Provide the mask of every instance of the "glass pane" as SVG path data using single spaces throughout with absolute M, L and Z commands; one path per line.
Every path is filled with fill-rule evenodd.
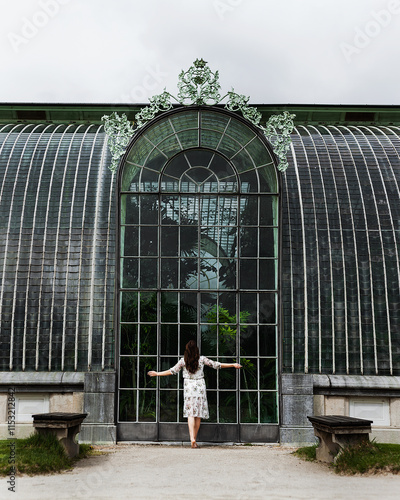
M 224 226 L 236 226 L 238 221 L 238 200 L 237 196 L 219 196 L 219 219 L 218 224 Z
M 185 174 L 184 174 L 181 179 L 180 186 L 180 190 L 181 192 L 190 193 L 195 193 L 199 192 L 199 186 L 193 182 L 191 178 L 190 178 Z
M 137 391 L 127 390 L 121 390 L 119 394 L 119 422 L 132 422 L 136 421 L 136 405 Z
M 163 292 L 161 295 L 161 321 L 164 323 L 178 323 L 178 292 Z
M 219 389 L 226 389 L 233 390 L 237 385 L 237 373 L 238 373 L 236 369 L 220 369 L 219 374 Z M 231 363 L 236 361 L 236 359 L 228 358 L 230 359 L 220 359 L 221 362 Z
M 250 313 L 247 318 L 247 323 L 258 323 L 258 316 L 257 312 L 258 310 L 257 301 L 257 297 L 258 297 L 256 293 L 240 293 L 240 312 L 245 311 Z
M 200 274 L 199 278 L 200 282 L 200 289 L 216 289 L 218 286 L 218 269 L 219 265 L 217 259 L 200 259 Z
M 217 389 L 217 370 L 216 370 L 211 367 L 205 366 L 204 369 L 204 376 L 207 389 Z
M 123 355 L 138 355 L 138 325 L 134 324 L 121 324 L 120 329 L 121 333 L 120 340 L 120 353 Z
M 241 356 L 240 361 L 241 366 L 242 364 L 242 369 L 240 370 L 241 380 L 241 390 L 257 389 L 258 384 L 257 383 L 257 358 L 249 358 Z
M 185 349 L 186 344 L 191 340 L 195 340 L 197 343 L 197 326 L 195 325 L 182 324 L 181 326 L 180 324 L 180 347 L 179 356 L 183 356 Z
M 197 323 L 197 293 L 185 292 L 180 293 L 180 322 L 185 323 Z
M 178 240 L 179 230 L 178 226 L 162 226 L 161 231 L 161 256 L 179 256 L 178 249 Z
M 276 326 L 260 326 L 259 336 L 260 336 L 259 340 L 260 348 L 260 356 L 277 356 L 276 347 Z
M 218 222 L 218 217 L 219 213 L 218 210 L 218 197 L 214 196 L 207 196 L 205 195 L 200 198 L 200 208 L 201 222 L 202 226 L 215 226 Z
M 198 213 L 198 198 L 191 196 L 181 196 L 181 224 L 197 224 L 198 218 L 199 218 Z
M 162 196 L 160 209 L 161 213 L 161 225 L 175 225 L 179 224 L 179 196 L 166 196 Z
M 146 170 L 148 169 L 144 168 L 142 170 L 140 181 L 140 190 L 143 192 L 157 192 L 159 188 L 158 184 L 159 180 L 159 173 L 151 170 Z
M 158 268 L 158 262 L 156 258 L 149 258 L 145 259 L 140 259 L 140 288 L 157 288 Z
M 260 323 L 276 323 L 276 294 L 270 293 L 266 293 L 264 294 L 260 294 L 260 310 L 259 319 Z
M 127 161 L 131 162 L 138 165 L 143 165 L 145 160 L 148 156 L 153 148 L 153 145 L 143 136 L 138 138 L 138 139 L 135 143 L 135 147 L 130 150 L 128 156 Z M 124 170 L 124 177 L 125 175 L 125 169 Z
M 236 356 L 236 338 L 237 330 L 236 325 L 232 325 L 220 323 L 218 327 L 219 335 L 219 356 Z
M 139 222 L 139 199 L 138 195 L 121 195 L 121 224 L 132 224 L 137 225 Z
M 181 145 L 183 150 L 198 147 L 199 145 L 199 135 L 197 127 L 196 129 L 192 130 L 186 130 L 177 134 Z
M 271 228 L 260 228 L 260 257 L 277 257 L 277 252 L 278 248 L 277 241 L 277 229 Z
M 240 289 L 257 289 L 257 260 L 242 259 L 238 262 L 240 262 Z
M 219 423 L 237 423 L 237 403 L 236 399 L 237 397 L 237 392 L 219 392 Z
M 188 170 L 186 171 L 186 175 L 194 182 L 199 185 L 202 184 L 207 181 L 209 182 L 211 178 L 215 183 L 216 181 L 215 174 L 207 168 L 201 167 L 195 167 Z
M 237 289 L 237 259 L 221 259 L 220 262 L 221 266 L 219 270 L 219 288 L 224 289 Z
M 258 257 L 258 250 L 259 246 L 258 239 L 258 228 L 254 227 L 245 227 L 240 229 L 240 253 L 241 257 Z
M 135 292 L 121 292 L 121 322 L 138 322 L 138 294 Z
M 240 339 L 241 351 L 240 349 L 241 356 L 257 356 L 257 327 L 254 325 L 250 326 L 246 325 L 242 325 L 240 329 Z
M 243 226 L 253 225 L 256 226 L 258 225 L 258 196 L 240 196 L 240 225 Z
M 157 325 L 143 325 L 143 323 L 140 327 L 140 336 L 139 355 L 157 355 Z
M 236 315 L 236 297 L 237 299 L 236 293 L 231 292 L 227 292 L 225 293 L 221 293 L 219 296 L 219 306 L 227 311 L 227 314 L 232 315 L 230 316 Z M 236 322 L 236 320 L 233 321 Z
M 174 135 L 167 138 L 162 142 L 158 145 L 158 149 L 159 149 L 170 158 L 177 153 L 181 151 L 181 148 L 177 140 L 175 135 Z
M 218 295 L 215 293 L 200 293 L 201 301 L 201 322 L 206 323 L 213 321 L 212 316 L 212 312 L 210 317 L 210 312 L 216 307 Z
M 162 170 L 168 158 L 157 149 L 154 149 L 146 161 L 145 168 L 148 168 L 157 172 L 158 174 Z
M 178 355 L 178 325 L 164 325 L 164 323 L 161 327 L 161 355 L 171 354 Z
M 139 379 L 139 388 L 156 388 L 157 377 L 151 377 L 147 375 L 148 371 L 152 370 L 156 370 L 157 364 L 157 357 L 139 357 L 138 360 L 139 369 L 138 367 Z
M 178 267 L 179 261 L 175 259 L 161 259 L 161 288 L 178 288 Z
M 259 267 L 260 270 L 259 275 L 259 289 L 268 289 L 272 290 L 277 289 L 277 260 L 259 260 Z
M 186 259 L 180 259 L 180 284 L 181 288 L 198 288 L 198 259 L 184 258 Z
M 157 322 L 157 296 L 156 292 L 149 292 L 151 293 L 142 292 L 140 295 L 140 322 Z
M 236 228 L 223 226 L 219 230 L 219 236 L 218 241 L 220 249 L 219 252 L 220 257 L 237 257 L 238 233 Z
M 260 196 L 260 225 L 278 225 L 278 197 L 274 196 Z
M 240 396 L 240 419 L 241 423 L 258 423 L 258 392 L 247 392 L 241 391 Z
M 260 361 L 260 389 L 271 390 L 277 390 L 276 383 L 276 359 L 266 359 L 260 358 L 259 363 Z
M 200 235 L 200 253 L 202 257 L 218 257 L 218 248 L 217 244 L 218 238 L 218 228 L 214 226 L 209 228 L 202 228 Z
M 148 390 L 146 391 L 139 391 L 139 421 L 144 422 L 156 422 L 156 390 Z
M 259 177 L 260 181 L 260 192 L 267 193 L 277 193 L 277 178 L 275 172 L 275 168 L 271 165 L 266 165 L 268 166 L 258 168 Z
M 171 390 L 166 391 L 162 390 L 164 391 L 160 391 L 160 422 L 178 422 L 178 404 L 177 391 Z
M 128 160 L 124 167 L 123 175 L 121 185 L 121 191 L 138 191 L 139 185 L 139 181 L 141 170 L 137 165 L 130 164 Z
M 260 419 L 261 423 L 278 423 L 278 410 L 277 397 L 277 393 L 273 392 L 260 392 Z
M 181 379 L 181 385 L 182 383 L 182 375 L 180 371 L 180 375 L 175 375 L 163 377 L 159 377 L 159 385 L 161 389 L 176 389 L 178 386 L 178 382 L 179 376 Z M 172 368 L 177 364 L 178 360 L 177 354 L 173 357 L 163 357 L 160 359 L 160 363 L 159 367 L 160 371 L 168 370 Z M 175 351 L 177 353 L 177 347 Z
M 202 325 L 201 330 L 201 351 L 203 355 L 208 356 L 216 356 L 217 354 L 218 339 L 217 330 L 217 325 Z
M 138 256 L 138 243 L 139 239 L 138 234 L 138 227 L 124 226 L 126 227 L 121 228 L 123 232 L 120 237 L 123 237 L 122 255 L 129 256 Z
M 140 230 L 140 256 L 149 256 L 158 254 L 158 228 L 154 226 L 142 226 Z
M 240 174 L 241 192 L 244 193 L 258 192 L 259 190 L 258 176 L 255 170 L 253 170 Z
M 137 357 L 120 357 L 120 388 L 137 388 Z
M 164 192 L 171 192 L 169 193 L 175 192 L 179 192 L 179 181 L 165 174 L 162 176 L 161 187 L 161 191 Z
M 209 420 L 206 422 L 215 423 L 217 422 L 217 392 L 215 391 L 207 391 L 207 397 L 209 409 Z
M 198 227 L 193 225 L 194 226 L 180 226 L 180 255 L 183 257 L 194 257 L 198 255 Z
M 148 225 L 157 225 L 158 221 L 159 204 L 159 200 L 158 195 L 141 195 L 140 200 L 141 207 L 140 208 L 140 213 L 141 215 L 140 220 L 141 224 Z
M 121 284 L 122 288 L 138 288 L 138 258 L 126 258 L 121 260 L 121 273 L 122 275 L 121 280 Z

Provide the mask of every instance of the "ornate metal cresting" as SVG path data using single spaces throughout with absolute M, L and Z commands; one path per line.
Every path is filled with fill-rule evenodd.
M 261 123 L 262 115 L 256 108 L 248 104 L 249 97 L 235 93 L 233 89 L 221 98 L 220 91 L 219 75 L 218 71 L 212 72 L 206 62 L 202 59 L 197 59 L 187 72 L 182 71 L 179 76 L 177 98 L 165 90 L 162 94 L 153 96 L 150 100 L 150 104 L 135 115 L 134 127 L 128 120 L 125 114 L 120 117 L 116 112 L 103 117 L 105 131 L 108 136 L 108 142 L 112 157 L 110 168 L 114 173 L 117 169 L 120 157 L 124 154 L 126 147 L 134 133 L 155 117 L 159 113 L 171 109 L 173 100 L 182 105 L 213 105 L 221 103 L 226 99 L 225 109 L 242 113 L 243 117 L 259 128 L 272 145 L 274 152 L 279 159 L 278 168 L 283 173 L 288 166 L 286 154 L 290 146 L 291 140 L 290 135 L 294 127 L 293 120 L 296 116 L 286 111 L 279 115 L 272 115 L 264 126 Z

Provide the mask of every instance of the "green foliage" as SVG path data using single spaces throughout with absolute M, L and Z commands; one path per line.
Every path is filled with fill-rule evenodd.
M 385 444 L 367 441 L 356 446 L 350 447 L 343 450 L 338 457 L 334 466 L 337 473 L 348 474 L 352 474 L 384 471 L 396 473 L 400 473 L 400 444 Z
M 318 443 L 316 443 L 316 444 L 312 446 L 302 447 L 296 450 L 293 454 L 297 456 L 302 459 L 309 461 L 315 461 L 316 459 L 316 448 L 318 447 Z
M 17 472 L 34 475 L 58 472 L 71 468 L 76 459 L 69 458 L 61 444 L 53 434 L 44 435 L 36 433 L 25 439 L 9 440 L 4 440 L 0 441 L 0 475 L 9 475 L 12 465 L 14 466 Z M 91 445 L 80 445 L 80 452 L 78 458 L 84 458 L 91 454 Z M 11 453 L 10 443 L 15 443 L 15 463 L 9 464 Z
M 366 441 L 358 445 L 349 447 L 343 450 L 337 457 L 334 467 L 336 473 L 348 475 L 384 472 L 400 473 L 400 444 L 385 444 Z M 303 447 L 298 449 L 293 454 L 307 461 L 316 461 L 316 450 L 318 444 L 313 446 Z

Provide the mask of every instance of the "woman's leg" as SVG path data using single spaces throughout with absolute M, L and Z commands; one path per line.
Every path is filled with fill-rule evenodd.
M 188 419 L 188 425 L 190 438 L 192 447 L 196 444 L 195 424 L 195 417 L 191 416 L 189 416 Z
M 201 418 L 199 417 L 194 417 L 195 422 L 194 423 L 194 433 L 195 441 L 197 440 L 197 436 L 200 426 L 201 422 Z

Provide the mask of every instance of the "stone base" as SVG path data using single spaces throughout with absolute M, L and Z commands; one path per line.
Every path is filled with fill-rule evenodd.
M 316 444 L 316 439 L 312 428 L 298 427 L 281 427 L 280 432 L 280 443 L 283 445 L 298 446 L 296 447 L 305 446 L 310 446 Z
M 100 444 L 116 444 L 117 438 L 117 427 L 112 424 L 82 424 L 80 433 L 79 434 L 79 443 Z

